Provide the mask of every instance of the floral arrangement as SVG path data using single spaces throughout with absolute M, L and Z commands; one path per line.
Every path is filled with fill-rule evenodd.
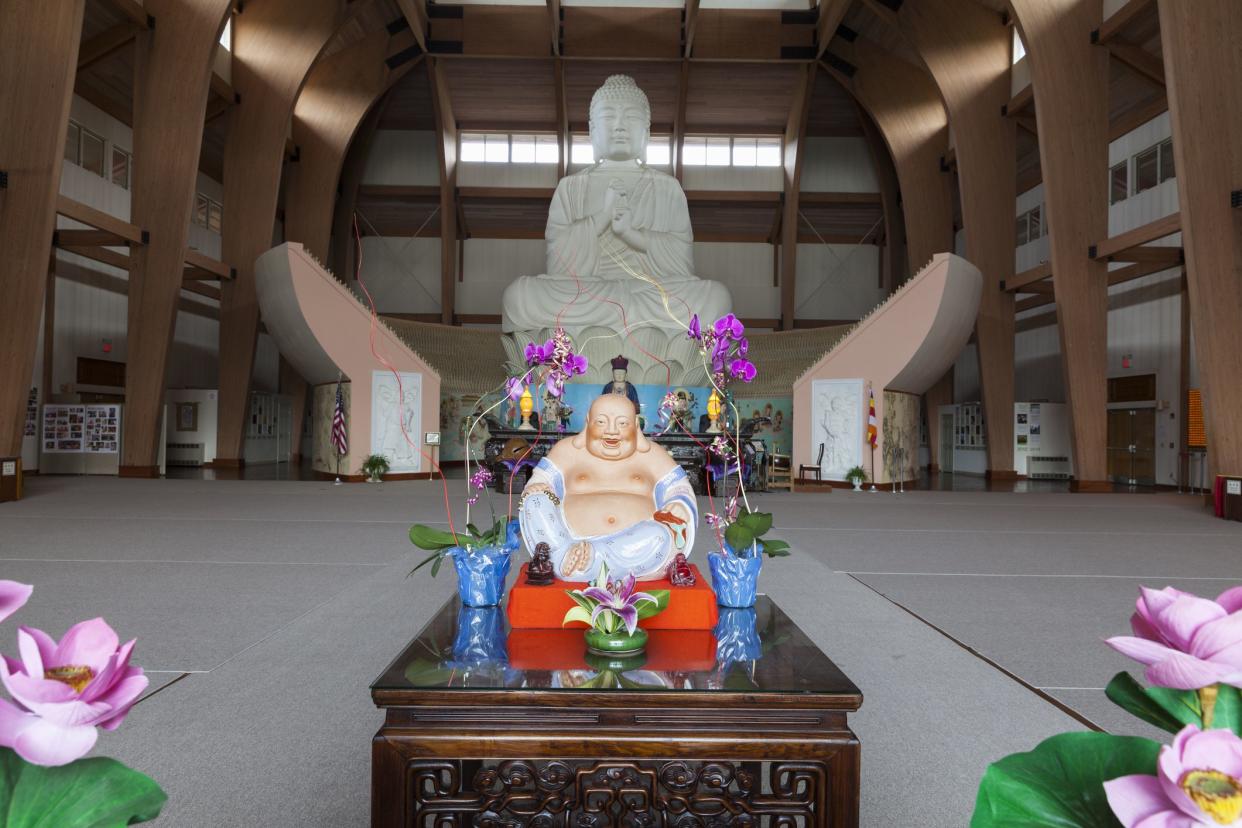
M 136 641 L 121 644 L 117 635 L 100 617 L 75 624 L 58 642 L 40 629 L 21 627 L 18 632 L 20 660 L 0 656 L 0 679 L 13 701 L 0 699 L 0 821 L 7 826 L 57 826 L 63 828 L 130 825 L 156 818 L 168 797 L 152 779 L 110 758 L 83 758 L 96 744 L 99 729 L 116 730 L 149 684 L 141 669 L 128 663 Z M 34 590 L 30 585 L 0 579 L 0 622 L 24 606 Z
M 370 480 L 377 481 L 390 470 L 390 462 L 387 457 L 381 454 L 370 454 L 364 461 L 361 467 L 362 472 L 367 475 Z
M 607 635 L 618 633 L 623 627 L 628 635 L 634 635 L 639 620 L 651 617 L 663 611 L 668 606 L 669 590 L 654 590 L 650 593 L 636 591 L 636 578 L 631 572 L 620 583 L 608 580 L 606 567 L 601 567 L 601 571 L 593 585 L 585 589 L 565 590 L 577 605 L 568 610 L 561 625 L 576 621 L 585 623 L 591 628 Z
M 493 482 L 492 472 L 481 465 L 470 474 L 470 458 L 467 452 L 466 465 L 468 475 L 466 509 L 466 536 L 458 532 L 453 524 L 450 511 L 448 531 L 416 523 L 409 531 L 410 540 L 416 546 L 432 553 L 412 569 L 410 574 L 430 564 L 433 577 L 437 574 L 445 556 L 452 554 L 455 549 L 467 551 L 497 548 L 507 554 L 519 549 L 520 526 L 513 516 L 513 503 L 510 495 L 505 516 L 498 518 L 489 496 L 487 500 L 492 519 L 491 527 L 481 532 L 470 520 L 471 509 Z M 564 384 L 575 375 L 585 374 L 588 367 L 587 358 L 575 352 L 572 340 L 563 328 L 558 327 L 551 338 L 542 344 L 530 343 L 525 352 L 528 368 L 521 376 L 507 379 L 504 388 L 505 396 L 475 417 L 466 430 L 466 445 L 470 444 L 470 434 L 480 422 L 506 399 L 518 400 L 529 383 L 543 383 L 547 393 L 558 398 L 563 394 Z
M 1065 733 L 1047 739 L 1030 752 L 1008 756 L 989 766 L 981 782 L 971 828 L 1037 825 L 1192 828 L 1201 825 L 1242 826 L 1242 664 L 1242 587 L 1236 587 L 1211 600 L 1168 587 L 1162 590 L 1142 588 L 1131 623 L 1134 635 L 1109 638 L 1106 644 L 1144 665 L 1147 688 L 1126 672 L 1117 673 L 1105 690 L 1110 700 L 1142 720 L 1175 735 L 1169 746 L 1145 738 L 1096 733 Z
M 749 347 L 744 325 L 733 313 L 722 316 L 704 330 L 697 315 L 691 316 L 686 336 L 697 343 L 712 386 L 732 410 L 734 427 L 732 432 L 716 436 L 707 447 L 708 453 L 719 458 L 710 465 L 725 475 L 735 472 L 739 477 L 738 493 L 730 498 L 721 512 L 705 514 L 705 522 L 716 531 L 722 554 L 751 558 L 761 551 L 772 557 L 789 555 L 789 543 L 771 538 L 760 540 L 772 527 L 773 519 L 771 514 L 751 510 L 746 493 L 743 468 L 739 416 L 728 387 L 733 381 L 752 382 L 757 375 L 757 367 L 748 359 Z M 676 402 L 675 395 L 667 395 L 660 408 L 671 408 Z

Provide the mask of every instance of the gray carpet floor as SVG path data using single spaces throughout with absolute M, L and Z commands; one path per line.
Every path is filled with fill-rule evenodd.
M 440 483 L 416 482 L 370 486 L 288 481 L 131 480 L 51 477 L 30 479 L 26 500 L 0 506 L 0 577 L 35 583 L 35 595 L 16 621 L 60 635 L 74 621 L 102 614 L 124 638 L 138 637 L 135 661 L 151 672 L 151 688 L 118 732 L 101 734 L 95 754 L 113 756 L 156 777 L 171 797 L 157 826 L 362 826 L 369 822 L 369 741 L 382 721 L 366 690 L 371 681 L 454 590 L 452 575 L 404 577 L 418 555 L 405 536 L 411 522 L 433 522 L 443 515 Z M 863 825 L 868 826 L 965 826 L 979 779 L 988 762 L 1084 724 L 1046 699 L 1045 693 L 1108 731 L 1152 735 L 1151 730 L 1113 709 L 1101 691 L 1111 674 L 1132 666 L 1101 643 L 1106 636 L 1125 633 L 1138 584 L 1179 587 L 1211 596 L 1242 580 L 1242 526 L 1212 519 L 1196 497 L 1170 495 L 1097 495 L 916 492 L 900 495 L 839 492 L 756 495 L 754 507 L 775 512 L 775 535 L 794 543 L 794 556 L 766 563 L 760 584 L 864 691 L 866 703 L 851 722 L 863 745 Z M 0 649 L 13 654 L 16 623 L 0 628 Z

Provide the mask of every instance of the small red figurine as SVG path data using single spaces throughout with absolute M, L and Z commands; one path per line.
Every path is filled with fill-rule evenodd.
M 674 586 L 688 587 L 694 586 L 697 581 L 696 577 L 688 562 L 684 553 L 677 553 L 668 570 L 668 578 Z

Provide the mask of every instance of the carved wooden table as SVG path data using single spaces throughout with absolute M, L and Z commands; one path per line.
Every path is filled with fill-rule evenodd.
M 435 828 L 554 828 L 750 826 L 780 828 L 858 826 L 860 746 L 846 719 L 862 705 L 862 693 L 770 599 L 762 595 L 753 610 L 722 610 L 714 637 L 705 631 L 651 631 L 645 662 L 586 661 L 580 630 L 509 632 L 501 608 L 471 610 L 450 601 L 371 686 L 372 699 L 387 714 L 372 746 L 372 826 Z

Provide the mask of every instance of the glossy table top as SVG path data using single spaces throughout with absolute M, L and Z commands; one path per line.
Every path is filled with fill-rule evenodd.
M 626 660 L 586 654 L 583 629 L 509 630 L 503 607 L 475 609 L 461 606 L 457 598 L 449 600 L 370 687 L 376 702 L 384 705 L 417 704 L 432 696 L 442 700 L 456 696 L 462 704 L 471 704 L 477 695 L 501 693 L 515 704 L 557 702 L 557 697 L 607 693 L 625 697 L 654 694 L 735 696 L 737 703 L 770 702 L 852 710 L 861 705 L 861 692 L 769 597 L 761 595 L 753 609 L 720 608 L 720 620 L 714 631 L 651 630 L 645 654 Z

